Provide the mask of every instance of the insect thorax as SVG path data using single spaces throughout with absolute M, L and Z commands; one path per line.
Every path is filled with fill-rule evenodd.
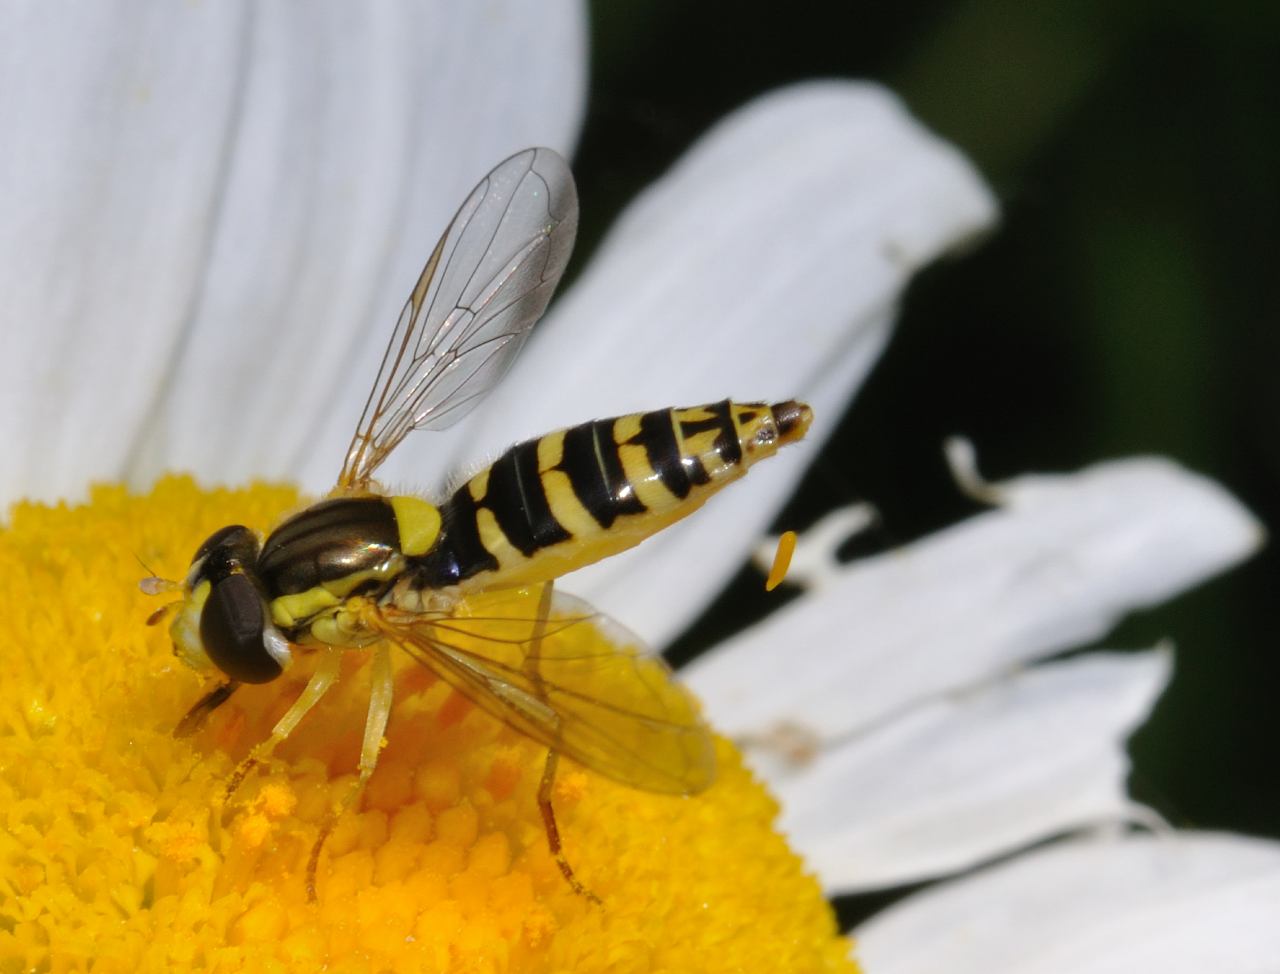
M 307 508 L 280 525 L 267 539 L 257 563 L 257 573 L 269 597 L 272 620 L 296 641 L 318 641 L 336 645 L 359 646 L 373 640 L 360 622 L 356 597 L 378 600 L 404 573 L 411 558 L 432 548 L 439 536 L 440 517 L 436 508 L 423 500 L 406 496 L 374 496 L 332 498 Z

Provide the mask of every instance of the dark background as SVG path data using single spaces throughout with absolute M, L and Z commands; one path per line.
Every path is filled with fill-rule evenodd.
M 912 540 L 971 512 L 942 465 L 940 443 L 956 431 L 974 438 L 984 473 L 994 479 L 1029 471 L 1068 470 L 1119 454 L 1164 453 L 1223 482 L 1269 525 L 1280 524 L 1280 439 L 1276 438 L 1278 339 L 1272 322 L 1280 271 L 1275 240 L 1280 217 L 1280 5 L 1266 2 L 951 2 L 778 3 L 596 0 L 592 5 L 592 76 L 587 120 L 576 162 L 585 215 L 579 252 L 586 255 L 627 199 L 662 171 L 721 115 L 774 86 L 819 76 L 884 81 L 926 124 L 967 152 L 1004 204 L 1003 226 L 978 252 L 927 270 L 911 287 L 891 346 L 783 519 L 798 527 L 831 507 L 869 498 L 883 514 L 880 547 Z M 1272 602 L 1280 587 L 1280 553 L 1272 546 L 1243 567 L 1160 609 L 1134 616 L 1106 640 L 1108 646 L 1149 646 L 1168 635 L 1178 647 L 1175 682 L 1132 743 L 1134 792 L 1179 825 L 1280 835 L 1279 717 L 1274 702 L 1280 677 Z M 760 580 L 746 572 L 675 651 L 684 658 L 740 624 Z M 840 904 L 847 921 L 866 912 L 862 902 Z

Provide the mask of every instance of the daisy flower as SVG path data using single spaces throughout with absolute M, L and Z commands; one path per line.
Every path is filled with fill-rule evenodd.
M 296 694 L 296 682 L 239 693 L 193 742 L 170 733 L 200 686 L 151 628 L 131 553 L 174 575 L 209 530 L 234 521 L 265 528 L 291 506 L 328 488 L 402 298 L 455 204 L 491 164 L 528 144 L 570 149 L 583 105 L 585 27 L 576 3 L 125 5 L 4 7 L 5 36 L 24 41 L 0 70 L 0 121 L 14 137 L 0 167 L 6 461 L 0 489 L 14 506 L 0 544 L 8 623 L 5 688 L 0 693 L 0 970 L 768 970 L 1171 969 L 1255 970 L 1278 950 L 1268 909 L 1280 893 L 1280 850 L 1239 836 L 1134 835 L 1127 826 L 1153 817 L 1124 796 L 1124 737 L 1141 722 L 1168 676 L 1171 652 L 1058 654 L 1101 637 L 1124 612 L 1165 599 L 1247 555 L 1262 538 L 1253 518 L 1218 486 L 1159 458 L 1110 462 L 1078 473 L 984 484 L 957 446 L 958 478 L 993 510 L 902 550 L 842 566 L 834 552 L 866 514 L 838 511 L 800 539 L 790 576 L 802 594 L 762 623 L 704 655 L 685 674 L 718 730 L 746 744 L 753 775 L 727 737 L 719 739 L 720 780 L 694 800 L 646 795 L 570 769 L 555 793 L 569 854 L 604 906 L 571 893 L 547 852 L 534 804 L 539 750 L 402 660 L 389 742 L 357 813 L 345 816 L 326 849 L 318 904 L 302 896 L 302 865 L 325 810 L 354 770 L 367 676 L 357 657 L 335 692 L 240 795 L 224 803 L 226 774 Z M 724 397 L 806 397 L 818 415 L 811 436 L 683 524 L 564 583 L 660 647 L 688 624 L 749 553 L 889 337 L 895 304 L 913 271 L 992 226 L 996 206 L 970 165 L 876 86 L 827 81 L 772 93 L 725 119 L 626 211 L 489 403 L 459 428 L 402 448 L 386 478 L 414 483 L 494 455 L 513 440 L 602 415 Z M 841 937 L 823 896 L 965 873 Z

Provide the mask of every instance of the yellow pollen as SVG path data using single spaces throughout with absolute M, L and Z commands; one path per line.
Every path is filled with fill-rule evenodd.
M 778 539 L 774 558 L 766 580 L 765 587 L 766 591 L 770 592 L 777 588 L 785 578 L 795 551 L 797 536 L 794 531 L 786 531 Z
M 694 799 L 652 795 L 621 786 L 563 760 L 553 796 L 566 856 L 603 905 L 594 905 L 569 889 L 550 854 L 535 800 L 546 752 L 474 706 L 397 652 L 396 699 L 379 765 L 356 809 L 341 819 L 320 856 L 317 903 L 307 902 L 306 860 L 327 812 L 350 788 L 358 761 L 369 685 L 365 651 L 350 651 L 337 687 L 265 765 L 224 802 L 228 775 L 298 694 L 311 668 L 305 655 L 275 684 L 242 688 L 190 739 L 176 739 L 172 728 L 209 685 L 174 656 L 164 627 L 143 625 L 157 601 L 138 592 L 138 557 L 167 577 L 182 577 L 195 547 L 215 529 L 233 522 L 265 529 L 299 502 L 290 488 L 255 485 L 242 490 L 201 490 L 188 478 L 168 476 L 143 496 L 118 486 L 97 487 L 86 506 L 18 504 L 0 535 L 0 604 L 5 605 L 5 675 L 0 684 L 0 971 L 189 972 L 199 971 L 462 972 L 857 972 L 817 883 L 772 827 L 778 809 L 726 741 L 718 741 L 718 780 Z

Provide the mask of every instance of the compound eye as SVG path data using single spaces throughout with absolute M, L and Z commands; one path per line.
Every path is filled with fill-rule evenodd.
M 202 544 L 193 557 L 186 581 L 188 586 L 193 588 L 200 580 L 207 579 L 215 583 L 233 572 L 255 564 L 258 551 L 258 538 L 250 529 L 241 525 L 231 525 L 216 531 Z
M 268 627 L 267 608 L 260 592 L 245 575 L 237 573 L 227 576 L 214 584 L 201 613 L 200 636 L 206 653 L 212 662 L 233 680 L 246 683 L 267 683 L 284 672 L 281 663 L 268 649 Z M 277 636 L 272 626 L 272 636 Z

